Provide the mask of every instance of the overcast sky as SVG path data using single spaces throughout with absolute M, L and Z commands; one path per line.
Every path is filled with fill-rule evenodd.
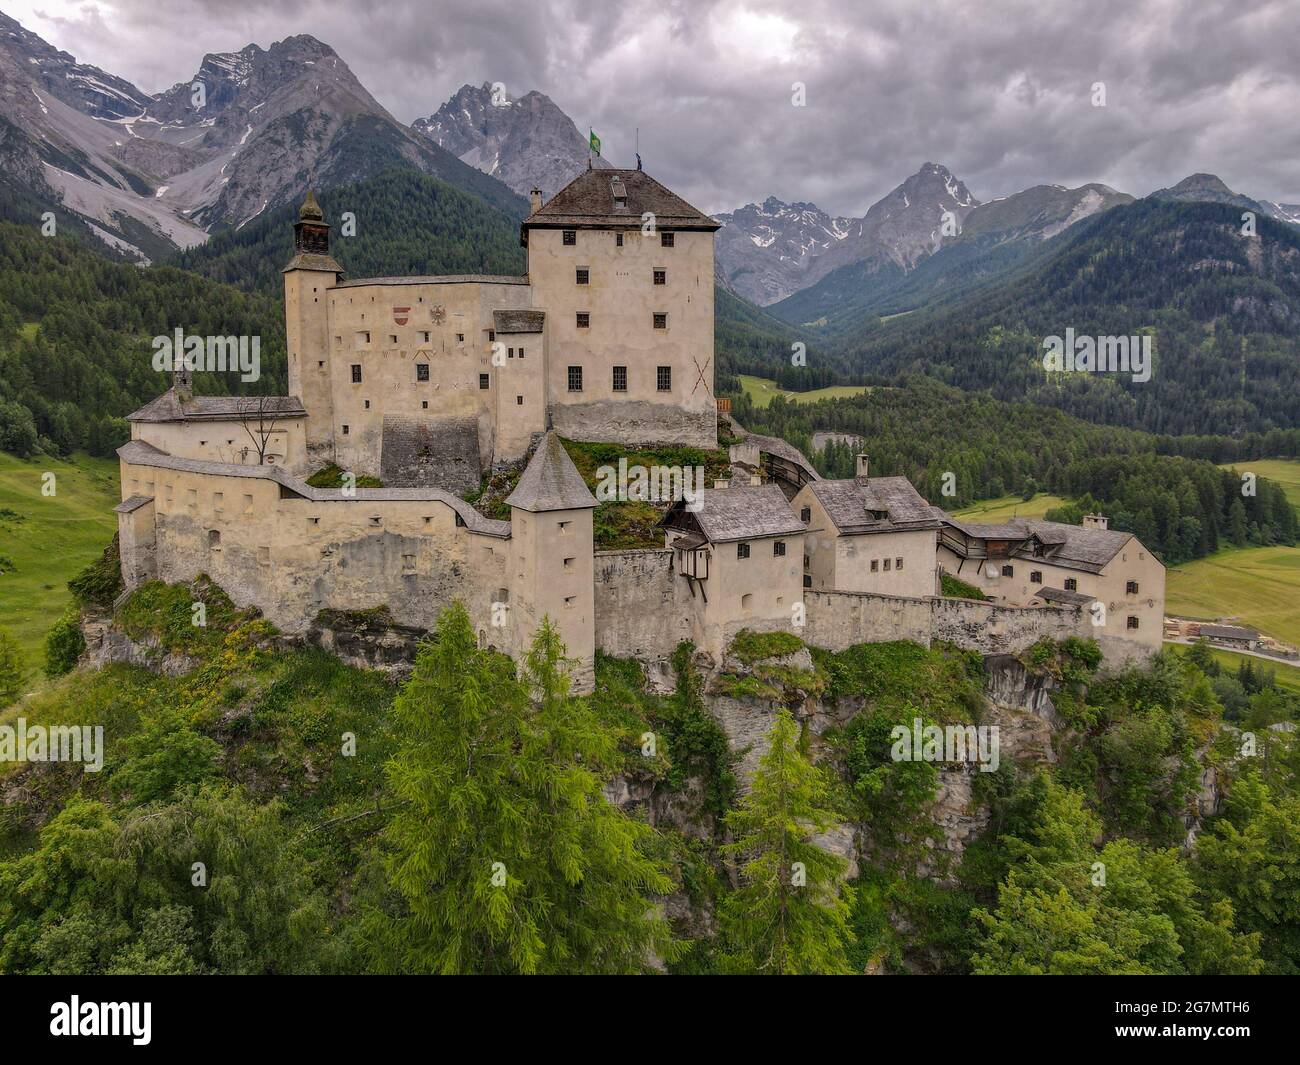
M 275 0 L 0 0 L 0 8 L 58 47 L 155 93 L 195 74 L 203 55 L 308 32 L 332 46 L 378 100 L 403 122 L 432 113 L 460 84 L 501 81 L 512 97 L 535 88 L 551 96 L 583 130 L 594 125 L 612 163 L 631 163 L 637 125 L 645 168 L 709 212 L 767 197 L 811 201 L 834 213 L 858 215 L 927 160 L 946 164 L 983 201 L 1035 184 L 1101 181 L 1139 196 L 1201 170 L 1217 174 L 1237 191 L 1282 202 L 1300 202 L 1300 0 L 745 0 Z M 806 85 L 806 107 L 792 106 L 793 83 Z M 1105 83 L 1105 107 L 1092 105 L 1095 82 Z

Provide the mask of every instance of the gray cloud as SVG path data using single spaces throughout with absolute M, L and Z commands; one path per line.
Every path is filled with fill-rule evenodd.
M 636 126 L 647 168 L 706 210 L 723 210 L 770 195 L 814 202 L 835 213 L 858 214 L 925 161 L 944 162 L 983 200 L 1036 184 L 1102 181 L 1139 196 L 1199 170 L 1216 173 L 1238 192 L 1286 202 L 1300 202 L 1300 79 L 1294 51 L 1300 36 L 1300 5 L 1286 0 L 1002 0 L 996 2 L 807 0 L 672 0 L 618 5 L 576 0 L 373 0 L 368 4 L 330 0 L 219 0 L 20 0 L 4 10 L 59 47 L 156 92 L 192 75 L 204 55 L 308 32 L 333 46 L 377 99 L 403 122 L 432 113 L 460 84 L 502 81 L 512 95 L 536 88 L 550 95 L 583 128 L 595 126 L 613 162 L 630 162 Z M 794 82 L 806 84 L 807 107 L 790 104 Z M 1106 107 L 1091 105 L 1093 83 L 1105 83 Z

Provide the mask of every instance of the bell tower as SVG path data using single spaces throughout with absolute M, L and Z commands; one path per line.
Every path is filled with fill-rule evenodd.
M 308 191 L 294 226 L 294 257 L 284 269 L 288 392 L 301 400 L 308 413 L 306 424 L 306 443 L 309 456 L 327 461 L 333 460 L 331 367 L 328 346 L 328 294 L 341 278 L 343 270 L 330 254 L 328 225 L 313 191 Z

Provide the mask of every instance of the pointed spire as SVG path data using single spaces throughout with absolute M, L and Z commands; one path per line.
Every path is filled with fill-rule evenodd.
M 323 212 L 316 199 L 315 192 L 309 188 L 299 213 L 299 218 L 303 221 L 323 221 L 324 217 Z
M 506 500 L 507 506 L 530 512 L 558 511 L 595 508 L 597 503 L 569 456 L 557 434 L 551 430 L 545 434 L 512 494 Z

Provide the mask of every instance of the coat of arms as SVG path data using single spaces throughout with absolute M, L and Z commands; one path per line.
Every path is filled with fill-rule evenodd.
M 392 309 L 395 323 L 399 326 L 403 326 L 407 324 L 411 308 L 409 306 L 401 307 L 394 306 Z
M 446 315 L 445 307 L 438 305 L 431 308 L 431 318 L 434 323 L 440 325 L 445 321 Z

